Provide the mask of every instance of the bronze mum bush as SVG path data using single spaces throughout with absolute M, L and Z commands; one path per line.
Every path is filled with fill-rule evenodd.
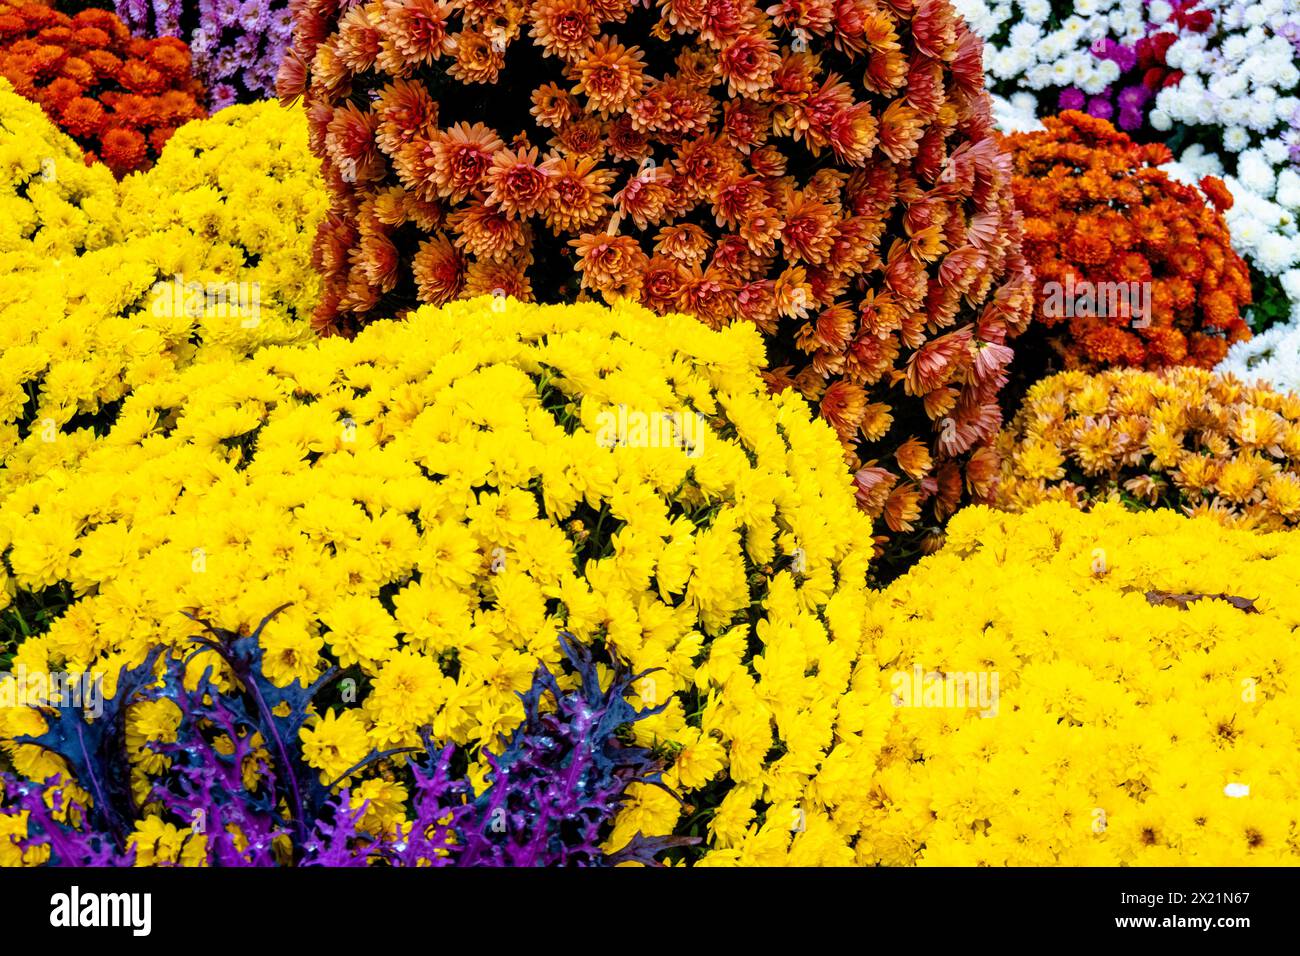
M 1300 527 L 1300 395 L 1190 366 L 1176 366 L 1158 371 L 1113 368 L 1093 375 L 1076 369 L 1041 380 L 1030 389 L 1023 405 L 998 441 L 1004 463 L 997 504 L 1006 510 L 1025 511 L 1044 501 L 1062 500 L 1082 509 L 1113 499 L 1132 509 L 1173 508 L 1192 515 L 1209 514 L 1230 526 L 1272 531 Z
M 767 7 L 752 0 L 565 0 L 294 1 L 295 35 L 278 77 L 281 97 L 306 99 L 313 149 L 322 158 L 332 208 L 317 237 L 315 255 L 326 289 L 314 321 L 320 331 L 350 333 L 371 318 L 491 292 L 540 301 L 629 297 L 660 313 L 686 312 L 715 328 L 740 319 L 753 322 L 767 337 L 770 386 L 797 388 L 834 425 L 845 447 L 860 503 L 877 521 L 876 532 L 937 544 L 942 523 L 966 496 L 987 499 L 999 467 L 991 445 L 1002 422 L 997 400 L 1011 354 L 1006 342 L 1028 322 L 1032 287 L 1020 250 L 1008 159 L 993 139 L 979 43 L 945 0 L 786 0 Z

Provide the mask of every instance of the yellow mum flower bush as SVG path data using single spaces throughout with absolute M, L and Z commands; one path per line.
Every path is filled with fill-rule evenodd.
M 328 339 L 196 364 L 136 383 L 106 435 L 89 439 L 76 470 L 54 468 L 14 489 L 0 507 L 0 555 L 19 597 L 58 585 L 76 594 L 64 615 L 20 645 L 13 661 L 31 673 L 63 668 L 115 675 L 158 643 L 180 649 L 197 630 L 184 611 L 229 631 L 248 634 L 277 606 L 289 604 L 261 633 L 264 672 L 279 686 L 308 681 L 336 662 L 352 687 L 303 732 L 305 756 L 324 782 L 345 773 L 370 751 L 418 744 L 421 726 L 462 749 L 481 779 L 487 749 L 524 717 L 520 698 L 540 664 L 559 666 L 561 629 L 647 673 L 636 682 L 636 706 L 668 705 L 633 726 L 636 739 L 664 755 L 668 788 L 634 784 L 609 841 L 613 848 L 636 835 L 692 834 L 705 842 L 694 854 L 711 863 L 849 863 L 877 748 L 861 741 L 869 711 L 882 729 L 890 717 L 889 703 L 855 691 L 872 535 L 869 522 L 856 508 L 836 436 L 796 394 L 769 395 L 762 381 L 762 338 L 747 324 L 714 331 L 687 316 L 658 317 L 637 306 L 536 306 L 487 297 L 370 325 L 354 340 Z M 12 739 L 42 729 L 33 710 L 0 710 L 0 745 L 19 772 L 40 780 L 60 769 L 47 752 Z M 155 755 L 145 741 L 166 738 L 176 717 L 160 704 L 138 709 L 127 724 L 141 789 Z M 386 825 L 400 825 L 407 792 L 379 764 L 351 783 Z
M 83 150 L 49 120 L 39 105 L 15 93 L 9 81 L 0 76 L 0 277 L 38 268 L 49 261 L 105 245 L 116 232 L 113 215 L 115 184 L 112 174 L 101 164 L 86 167 Z
M 84 168 L 74 145 L 25 100 L 0 89 L 0 127 L 13 132 L 0 138 L 0 193 L 15 210 L 0 254 L 16 265 L 0 272 L 0 498 L 15 485 L 72 461 L 101 434 L 127 392 L 195 362 L 248 355 L 263 345 L 306 341 L 311 335 L 308 314 L 319 288 L 310 266 L 310 241 L 326 203 L 301 113 L 268 103 L 232 108 L 178 130 L 154 168 L 117 184 L 99 166 Z M 58 157 L 43 166 L 44 152 Z M 41 145 L 32 151 L 27 136 Z
M 1189 367 L 1177 367 L 1160 372 L 1116 369 L 1093 375 L 1071 370 L 1035 383 L 1011 425 L 999 437 L 998 448 L 1003 464 L 996 504 L 1008 510 L 1022 510 L 1047 500 L 1063 500 L 1082 508 L 1101 500 L 1118 500 L 1135 509 L 1166 507 L 1192 514 L 1209 514 L 1229 525 L 1270 531 L 1300 525 L 1300 395 L 1275 390 L 1264 383 L 1249 385 L 1232 376 Z
M 240 281 L 260 284 L 263 300 L 284 310 L 295 322 L 307 318 L 319 299 L 320 284 L 309 264 L 314 233 L 329 203 L 317 160 L 309 151 L 306 118 L 302 110 L 285 108 L 272 101 L 227 107 L 210 119 L 191 122 L 177 129 L 151 171 L 126 177 L 120 185 L 121 217 L 130 224 L 127 235 L 143 235 L 178 226 L 211 243 L 228 244 L 243 253 Z
M 857 846 L 864 863 L 943 865 L 1206 865 L 1295 864 L 1300 859 L 1300 702 L 1295 695 L 1300 674 L 1300 550 L 1290 532 L 1254 533 L 1165 510 L 1137 513 L 1103 502 L 1088 514 L 1056 501 L 1016 515 L 973 506 L 953 517 L 946 547 L 870 600 L 868 627 L 881 668 L 877 693 L 890 698 L 897 715 L 883 743 L 880 769 L 865 787 L 873 804 Z

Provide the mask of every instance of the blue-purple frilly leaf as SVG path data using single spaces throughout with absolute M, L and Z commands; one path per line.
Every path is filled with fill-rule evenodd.
M 87 826 L 95 831 L 104 845 L 123 850 L 138 808 L 132 795 L 125 737 L 126 708 L 153 679 L 154 669 L 162 649 L 154 648 L 139 665 L 123 667 L 119 673 L 115 697 L 103 700 L 102 713 L 89 720 L 80 701 L 71 696 L 38 707 L 48 727 L 43 734 L 17 737 L 15 743 L 39 747 L 61 757 L 68 767 L 72 778 L 90 795 L 91 805 L 83 809 L 87 815 Z

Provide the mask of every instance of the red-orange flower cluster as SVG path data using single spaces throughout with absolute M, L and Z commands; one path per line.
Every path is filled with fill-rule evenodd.
M 192 76 L 189 47 L 176 38 L 134 39 L 122 22 L 110 11 L 88 8 L 71 17 L 38 3 L 10 3 L 0 0 L 0 72 L 20 94 L 40 104 L 55 122 L 87 151 L 87 160 L 100 159 L 117 175 L 149 167 L 177 125 L 205 115 L 203 86 Z
M 1173 158 L 1164 144 L 1139 145 L 1105 121 L 1071 110 L 1045 121 L 1046 130 L 1008 137 L 1015 164 L 1014 197 L 1024 217 L 1025 253 L 1038 277 L 1038 297 L 1035 313 L 1042 326 L 1019 344 L 1022 355 L 1045 340 L 1069 367 L 1137 366 L 1151 368 L 1182 364 L 1211 368 L 1223 358 L 1230 344 L 1250 336 L 1240 312 L 1252 300 L 1248 267 L 1232 249 L 1222 213 L 1233 199 L 1220 181 L 1209 176 L 1201 182 L 1203 193 L 1171 179 L 1157 167 Z
M 1006 341 L 1029 321 L 1032 284 L 1020 254 L 1008 159 L 995 140 L 983 85 L 982 48 L 946 0 L 608 0 L 373 0 L 293 0 L 296 36 L 279 75 L 282 98 L 306 97 L 313 147 L 323 159 L 333 208 L 318 237 L 316 256 L 327 286 L 315 323 L 323 331 L 344 331 L 413 307 L 496 291 L 541 301 L 630 297 L 657 311 L 691 313 L 714 328 L 739 319 L 753 322 L 767 335 L 772 387 L 795 387 L 817 406 L 843 439 L 862 505 L 888 534 L 929 534 L 929 544 L 967 491 L 984 498 L 999 469 L 990 445 L 1002 421 L 996 398 L 1011 354 Z

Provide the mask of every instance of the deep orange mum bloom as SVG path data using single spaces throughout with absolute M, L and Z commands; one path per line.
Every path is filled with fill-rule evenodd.
M 458 296 L 464 284 L 465 261 L 459 252 L 445 236 L 439 236 L 423 242 L 413 260 L 413 272 L 422 301 L 440 305 L 452 300 Z
M 505 146 L 493 130 L 481 123 L 458 123 L 440 133 L 434 140 L 433 152 L 436 187 L 438 194 L 454 202 L 462 199 L 485 183 L 487 170 L 491 168 L 496 152 Z
M 376 142 L 388 156 L 395 157 L 401 149 L 417 137 L 428 137 L 437 130 L 438 106 L 423 86 L 404 79 L 399 79 L 384 88 L 375 102 L 375 110 L 378 115 Z
M 609 203 L 608 188 L 614 177 L 613 171 L 598 168 L 596 160 L 589 157 L 575 157 L 559 156 L 550 158 L 541 165 L 547 176 L 549 192 L 545 209 L 545 223 L 558 234 L 592 226 L 602 219 Z
M 117 175 L 139 168 L 146 158 L 147 144 L 144 136 L 136 130 L 118 127 L 112 127 L 105 131 L 100 140 L 100 159 Z
M 681 311 L 686 292 L 687 283 L 690 277 L 681 261 L 659 256 L 651 258 L 646 270 L 642 291 L 642 303 L 661 313 L 669 313 Z
M 483 202 L 476 202 L 455 212 L 448 217 L 447 224 L 454 231 L 456 246 L 476 257 L 499 261 L 511 256 L 527 244 L 528 234 L 524 225 L 516 218 L 511 217 L 502 208 L 490 206 Z
M 160 37 L 156 43 L 152 45 L 146 55 L 146 62 L 153 68 L 172 80 L 183 81 L 189 76 L 191 69 L 191 57 L 189 49 L 181 39 L 173 37 Z M 89 55 L 85 55 L 89 60 Z
M 450 38 L 453 45 L 455 60 L 448 68 L 448 75 L 465 83 L 486 84 L 495 83 L 504 64 L 503 48 L 499 40 L 477 30 L 465 29 Z
M 588 0 L 540 0 L 534 8 L 530 34 L 541 46 L 544 56 L 555 56 L 570 62 L 582 59 L 593 48 L 600 25 L 600 21 Z
M 497 207 L 509 218 L 526 218 L 545 209 L 549 204 L 549 173 L 538 164 L 538 151 L 535 147 L 529 150 L 500 149 L 494 154 L 492 165 L 485 171 L 486 202 Z
M 324 148 L 345 182 L 367 182 L 378 178 L 382 173 L 382 162 L 378 149 L 376 138 L 380 116 L 371 111 L 363 111 L 350 103 L 335 110 L 328 126 Z
M 852 440 L 864 416 L 867 403 L 865 389 L 844 380 L 833 382 L 823 393 L 820 403 L 821 414 L 831 425 L 846 443 Z
M 590 53 L 579 60 L 575 67 L 578 80 L 572 91 L 577 95 L 586 95 L 588 109 L 604 115 L 625 110 L 639 96 L 644 84 L 644 64 L 641 52 L 637 47 L 627 47 L 605 35 L 596 43 Z
M 1216 210 L 1223 212 L 1232 208 L 1234 200 L 1224 183 L 1216 177 L 1206 176 L 1199 181 L 1199 185 Z
M 59 117 L 60 125 L 71 135 L 76 138 L 95 138 L 102 131 L 108 115 L 96 100 L 78 96 L 67 104 Z
M 448 29 L 453 7 L 435 0 L 384 0 L 384 14 L 381 24 L 378 60 L 385 70 L 394 73 L 403 73 L 412 68 L 431 63 L 441 57 L 449 55 L 455 48 Z
M 128 60 L 122 67 L 118 74 L 117 80 L 123 87 L 132 92 L 149 95 L 161 93 L 169 84 L 169 78 L 161 71 L 140 60 Z

